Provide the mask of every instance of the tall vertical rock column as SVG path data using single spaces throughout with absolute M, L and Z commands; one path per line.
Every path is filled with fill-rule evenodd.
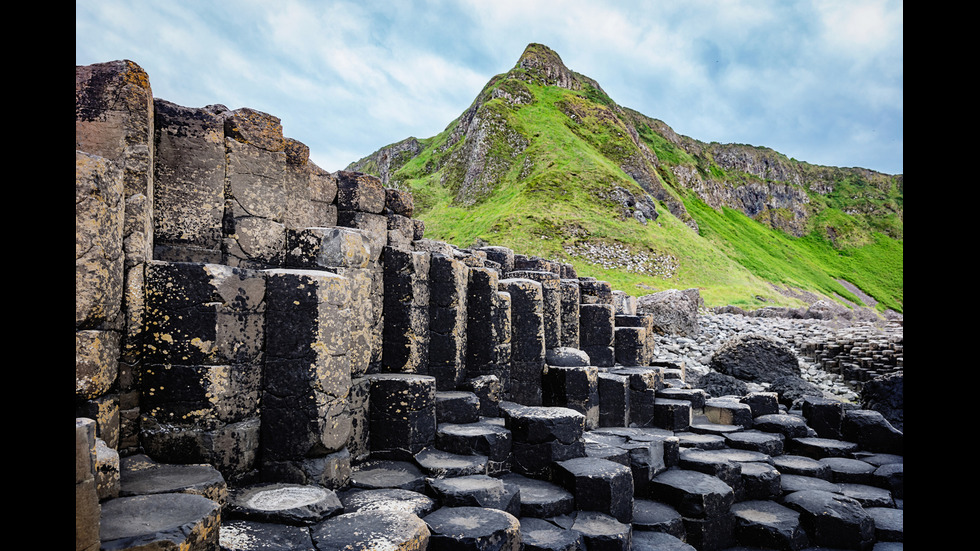
M 212 106 L 224 117 L 227 163 L 226 167 L 223 252 L 225 264 L 262 269 L 283 266 L 286 242 L 284 218 L 286 213 L 287 197 L 284 175 L 286 164 L 286 144 L 279 119 L 271 115 L 247 108 L 231 111 L 223 110 L 223 106 Z
M 225 168 L 224 117 L 208 109 L 187 108 L 156 98 L 155 108 L 154 219 L 154 259 L 178 262 L 195 262 L 222 263 L 222 224 L 225 206 Z
M 371 371 L 376 372 L 382 369 L 384 350 L 384 292 L 385 288 L 384 249 L 388 242 L 388 219 L 385 213 L 387 202 L 386 191 L 379 178 L 366 174 L 344 171 L 339 171 L 335 174 L 337 186 L 336 202 L 337 206 L 337 226 L 359 229 L 369 238 L 370 261 L 369 266 L 372 279 L 372 306 L 375 318 L 372 328 L 372 348 Z
M 429 303 L 430 295 L 429 276 L 431 257 L 429 252 L 411 251 L 385 246 L 384 251 L 384 331 L 382 364 L 385 372 L 427 374 L 429 354 Z
M 613 306 L 609 304 L 580 304 L 580 341 L 581 349 L 588 354 L 592 364 L 601 367 L 612 367 L 615 363 L 614 335 L 615 321 Z
M 351 384 L 350 359 L 351 318 L 350 287 L 348 279 L 325 271 L 277 269 L 267 271 L 267 308 L 265 373 L 262 397 L 262 453 L 263 469 L 268 478 L 336 487 L 346 484 L 349 473 L 349 455 L 346 448 L 352 430 L 349 403 Z
M 509 293 L 499 291 L 499 279 L 497 271 L 487 268 L 472 267 L 469 271 L 467 294 L 467 330 L 466 377 L 471 379 L 486 376 L 493 376 L 498 379 L 504 396 L 508 396 L 511 385 L 511 321 L 511 298 Z
M 500 290 L 507 292 L 511 298 L 511 315 L 513 331 L 511 346 L 511 376 L 510 400 L 525 405 L 542 406 L 542 378 L 545 365 L 546 344 L 542 284 L 529 279 L 514 278 L 499 280 Z
M 461 261 L 441 254 L 432 254 L 429 276 L 431 286 L 430 305 L 430 337 L 428 367 L 429 373 L 436 377 L 438 391 L 455 390 L 463 381 L 465 374 L 465 367 L 467 344 L 467 293 L 469 274 L 469 267 Z
M 378 262 L 372 256 L 369 236 L 362 230 L 344 227 L 312 227 L 299 230 L 287 230 L 287 267 L 326 271 L 345 277 L 348 281 L 350 289 L 350 336 L 347 354 L 350 366 L 351 390 L 349 401 L 351 420 L 351 435 L 347 447 L 352 459 L 362 458 L 369 453 L 369 439 L 367 409 L 367 396 L 369 384 L 365 376 L 371 368 L 374 324 L 377 317 L 373 295 L 374 287 L 374 267 Z
M 580 320 L 579 305 L 581 301 L 578 279 L 561 278 L 559 288 L 559 292 L 561 307 L 561 347 L 580 348 Z
M 143 276 L 145 264 L 151 257 L 153 203 L 153 102 L 148 75 L 131 60 L 76 67 L 76 414 L 96 420 L 98 436 L 111 448 L 138 449 L 138 378 L 142 349 Z
M 147 267 L 146 351 L 141 383 L 141 444 L 148 454 L 160 461 L 179 463 L 212 463 L 231 481 L 249 478 L 257 467 L 259 432 L 259 406 L 263 375 L 262 365 L 265 322 L 265 279 L 261 272 L 214 264 L 152 261 Z
M 554 272 L 535 270 L 515 270 L 507 274 L 507 278 L 524 278 L 540 283 L 542 291 L 542 311 L 546 349 L 553 349 L 561 346 L 562 334 L 562 307 L 560 287 L 560 276 Z

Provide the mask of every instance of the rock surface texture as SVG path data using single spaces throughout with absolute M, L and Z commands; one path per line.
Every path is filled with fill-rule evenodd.
M 895 549 L 903 546 L 902 326 L 814 319 L 753 318 L 699 313 L 696 290 L 677 291 L 671 308 L 632 298 L 602 281 L 576 277 L 573 267 L 496 247 L 468 250 L 424 238 L 424 227 L 413 220 L 412 198 L 359 171 L 326 172 L 311 163 L 306 146 L 283 136 L 278 118 L 250 109 L 188 109 L 152 98 L 146 73 L 129 61 L 76 67 L 76 550 L 177 549 L 214 551 L 380 549 L 589 550 Z M 544 51 L 528 65 L 556 85 L 573 86 L 578 80 Z M 468 177 L 461 188 L 464 199 L 479 199 L 487 182 Z M 757 354 L 730 353 L 726 340 L 754 340 Z M 474 129 L 494 126 L 493 113 L 477 110 L 467 122 Z M 479 157 L 487 145 L 476 139 L 460 150 Z

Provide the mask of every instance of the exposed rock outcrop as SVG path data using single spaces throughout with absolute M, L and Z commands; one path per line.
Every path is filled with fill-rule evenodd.
M 654 322 L 654 327 L 657 332 L 663 334 L 672 334 L 686 336 L 696 336 L 699 330 L 698 321 L 698 310 L 703 304 L 698 290 L 693 288 L 681 291 L 674 289 L 655 293 L 638 298 L 637 312 L 652 315 Z
M 717 371 L 749 382 L 769 382 L 783 376 L 800 376 L 799 362 L 792 350 L 784 344 L 764 335 L 758 334 L 748 334 L 734 337 L 722 345 L 711 359 L 710 366 Z

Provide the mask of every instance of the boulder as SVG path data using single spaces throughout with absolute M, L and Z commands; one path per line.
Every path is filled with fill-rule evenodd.
M 710 360 L 710 367 L 721 373 L 729 375 L 745 381 L 761 383 L 770 382 L 780 377 L 789 376 L 800 376 L 799 361 L 788 345 L 761 334 L 743 334 L 732 338 L 721 345 Z
M 813 383 L 807 381 L 798 375 L 780 377 L 772 381 L 768 391 L 776 392 L 779 398 L 779 403 L 791 407 L 797 402 L 809 397 L 823 398 L 824 394 L 820 387 Z
M 694 288 L 681 291 L 674 289 L 659 292 L 637 298 L 637 313 L 642 314 L 649 314 L 653 316 L 653 323 L 654 329 L 657 333 L 669 335 L 677 335 L 693 337 L 699 334 L 698 308 L 703 304 L 698 289 Z
M 863 385 L 861 391 L 862 408 L 876 411 L 882 414 L 895 429 L 904 432 L 904 393 L 903 372 L 898 372 L 874 378 Z
M 717 397 L 729 395 L 742 396 L 748 393 L 748 388 L 745 383 L 731 376 L 716 372 L 709 372 L 699 378 L 694 383 L 695 387 L 703 390 L 709 395 L 713 397 Z

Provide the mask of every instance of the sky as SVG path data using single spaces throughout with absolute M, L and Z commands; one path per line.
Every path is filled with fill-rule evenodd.
M 154 96 L 189 108 L 221 103 L 232 109 L 247 107 L 274 115 L 282 121 L 285 136 L 309 145 L 313 162 L 329 171 L 339 170 L 382 147 L 411 136 L 426 138 L 436 135 L 467 109 L 489 79 L 513 68 L 528 43 L 544 43 L 559 54 L 567 68 L 595 79 L 615 102 L 665 122 L 678 133 L 706 142 L 739 143 L 769 147 L 790 157 L 813 164 L 866 168 L 890 174 L 903 174 L 903 0 L 461 0 L 76 0 L 76 66 L 128 58 L 147 71 Z

